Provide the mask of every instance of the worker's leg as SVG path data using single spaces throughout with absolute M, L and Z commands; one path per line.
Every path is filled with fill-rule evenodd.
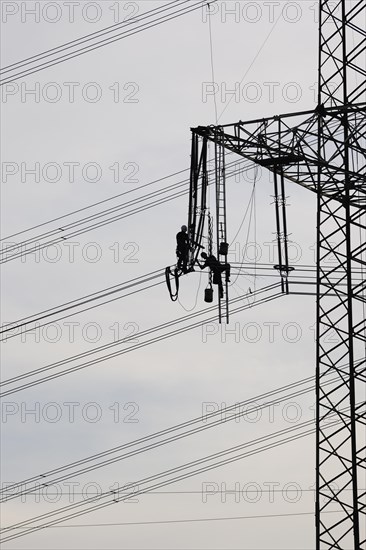
M 230 272 L 231 268 L 230 264 L 221 264 L 221 271 L 222 273 L 225 272 L 225 278 L 226 282 L 230 282 Z
M 185 253 L 182 259 L 182 269 L 184 273 L 187 273 L 187 269 L 188 257 Z
M 183 266 L 184 257 L 183 256 L 181 252 L 182 251 L 177 250 L 177 259 L 178 257 L 177 266 L 178 270 L 181 270 Z
M 187 246 L 182 253 L 183 259 L 183 271 L 184 273 L 188 273 L 188 269 L 189 253 L 189 249 Z
M 231 282 L 230 281 L 231 265 L 229 264 L 225 264 L 225 268 L 226 280 L 227 282 Z
M 221 277 L 220 276 L 220 280 L 218 284 L 219 292 L 220 299 L 222 299 L 224 294 L 223 291 L 223 286 Z

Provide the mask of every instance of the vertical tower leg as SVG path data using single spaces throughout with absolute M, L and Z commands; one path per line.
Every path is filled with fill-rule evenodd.
M 337 181 L 334 173 L 328 188 L 323 184 L 319 186 L 317 232 L 317 367 L 316 376 L 317 410 L 316 420 L 317 440 L 316 472 L 317 480 L 316 525 L 317 549 L 366 550 L 366 404 L 366 362 L 365 353 L 366 339 L 364 310 L 366 285 L 364 268 L 366 244 L 365 209 L 365 188 L 353 183 L 351 178 L 349 145 L 345 144 L 342 153 L 343 181 Z M 322 382 L 329 373 L 335 374 L 337 379 L 334 385 L 328 386 Z M 319 140 L 329 144 L 329 136 L 323 136 L 327 132 L 321 128 Z M 329 419 L 338 419 L 338 425 L 329 428 Z M 343 201 L 338 201 L 341 192 Z M 342 127 L 346 117 L 342 116 Z
M 353 121 L 352 104 L 366 99 L 366 47 L 365 34 L 366 0 L 345 1 L 319 0 L 319 78 L 318 101 L 319 116 L 318 137 L 318 156 L 325 160 L 318 170 L 317 269 L 317 369 L 316 373 L 317 413 L 316 418 L 317 440 L 316 472 L 317 480 L 316 521 L 316 550 L 333 549 L 366 550 L 366 395 L 365 346 L 366 340 L 364 308 L 365 300 L 365 217 L 366 200 L 364 141 L 364 124 Z M 337 382 L 329 387 L 322 383 L 328 372 L 336 376 Z M 331 417 L 339 421 L 336 427 L 328 428 L 327 423 Z

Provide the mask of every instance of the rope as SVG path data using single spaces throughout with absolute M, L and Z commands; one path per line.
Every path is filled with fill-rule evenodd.
M 215 84 L 214 70 L 213 51 L 212 29 L 211 22 L 211 12 L 210 3 L 207 3 L 207 4 L 209 11 L 208 21 L 209 23 L 208 27 L 209 27 L 210 52 L 211 62 L 211 72 L 213 91 L 214 104 L 215 116 L 216 125 L 218 125 L 218 113 L 216 95 L 214 88 Z

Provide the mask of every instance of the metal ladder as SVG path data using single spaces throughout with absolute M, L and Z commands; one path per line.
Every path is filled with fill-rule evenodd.
M 227 240 L 226 207 L 226 195 L 225 160 L 225 148 L 223 142 L 223 133 L 222 140 L 215 141 L 215 180 L 216 202 L 216 229 L 217 251 L 217 259 L 222 263 L 227 264 L 228 249 Z M 226 275 L 223 271 L 222 277 L 224 277 L 223 284 L 223 297 L 221 298 L 218 290 L 219 322 L 222 323 L 222 318 L 229 324 L 229 308 L 228 283 L 226 280 Z

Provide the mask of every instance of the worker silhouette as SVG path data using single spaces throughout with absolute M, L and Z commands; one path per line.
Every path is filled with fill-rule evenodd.
M 230 282 L 230 271 L 231 267 L 229 263 L 224 264 L 219 262 L 216 257 L 212 254 L 208 256 L 205 252 L 201 252 L 201 257 L 206 261 L 202 264 L 197 260 L 198 265 L 202 269 L 209 268 L 213 274 L 213 284 L 217 284 L 219 289 L 219 294 L 220 298 L 223 298 L 223 292 L 222 273 L 225 272 L 225 277 L 226 282 Z
M 183 271 L 184 274 L 188 272 L 187 268 L 189 251 L 190 249 L 189 240 L 187 232 L 187 228 L 186 224 L 181 226 L 181 231 L 177 233 L 176 237 L 177 245 L 176 252 L 178 260 L 177 265 L 177 269 Z

